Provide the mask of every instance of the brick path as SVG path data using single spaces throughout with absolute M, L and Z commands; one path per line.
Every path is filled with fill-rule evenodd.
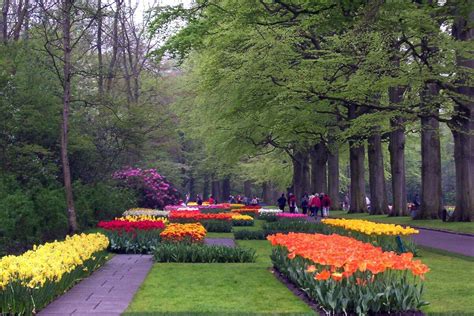
M 49 305 L 38 314 L 39 316 L 60 315 L 101 315 L 106 316 L 119 315 L 126 310 L 135 293 L 147 275 L 153 264 L 152 256 L 148 255 L 116 255 L 111 259 L 105 265 L 86 279 L 82 281 Z
M 235 247 L 235 243 L 234 239 L 230 238 L 205 238 L 204 243 L 207 245 L 218 245 L 230 247 Z

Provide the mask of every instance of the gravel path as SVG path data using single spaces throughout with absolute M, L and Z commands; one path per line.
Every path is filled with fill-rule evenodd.
M 135 293 L 147 275 L 153 264 L 152 256 L 148 255 L 116 255 L 102 267 L 90 276 L 79 283 L 66 293 L 58 298 L 39 313 L 40 316 L 59 315 L 95 315 L 114 316 L 119 315 L 126 310 Z

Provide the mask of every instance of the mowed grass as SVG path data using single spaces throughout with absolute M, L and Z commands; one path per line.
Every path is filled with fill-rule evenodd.
M 258 253 L 257 263 L 229 264 L 197 264 L 165 263 L 155 264 L 124 315 L 154 314 L 159 315 L 316 315 L 303 301 L 294 295 L 279 281 L 275 278 L 270 270 L 271 264 L 269 256 L 271 252 L 271 247 L 268 241 L 238 241 L 239 246 L 254 248 Z M 218 236 L 216 233 L 208 237 Z
M 330 217 L 346 218 L 351 219 L 359 219 L 368 220 L 376 222 L 397 224 L 401 225 L 416 226 L 424 228 L 428 228 L 444 230 L 456 232 L 461 232 L 474 234 L 474 222 L 443 222 L 440 220 L 412 220 L 410 216 L 394 217 L 389 217 L 386 215 L 370 215 L 366 213 L 359 213 L 349 214 L 344 211 L 330 211 Z
M 431 304 L 423 308 L 423 311 L 428 314 L 439 313 L 443 315 L 474 315 L 474 284 L 473 280 L 474 272 L 474 258 L 450 253 L 443 251 L 422 247 L 420 247 L 420 253 L 422 262 L 428 265 L 431 271 L 426 274 L 424 299 Z

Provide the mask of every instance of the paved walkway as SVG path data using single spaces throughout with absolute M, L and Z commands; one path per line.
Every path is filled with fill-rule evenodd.
M 205 237 L 204 242 L 206 245 L 217 245 L 230 247 L 232 248 L 236 246 L 234 239 L 230 238 L 206 238 Z
M 420 245 L 443 250 L 468 256 L 474 256 L 474 237 L 466 235 L 462 235 L 417 228 L 421 232 L 413 237 L 415 243 Z
M 153 264 L 152 256 L 148 255 L 116 255 L 111 259 L 105 265 L 89 277 L 82 281 L 49 305 L 39 313 L 40 316 L 59 315 L 93 315 L 114 316 L 119 315 L 126 310 L 135 293 L 147 275 Z

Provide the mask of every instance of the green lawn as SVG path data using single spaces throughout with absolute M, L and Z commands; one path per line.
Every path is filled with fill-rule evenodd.
M 474 312 L 474 284 L 473 280 L 474 270 L 474 258 L 449 253 L 437 250 L 420 247 L 421 260 L 430 267 L 431 271 L 426 274 L 424 299 L 432 304 L 423 308 L 423 311 L 428 314 L 439 313 L 445 315 L 472 315 Z
M 330 217 L 348 218 L 352 218 L 368 220 L 376 222 L 389 223 L 404 225 L 438 229 L 450 231 L 470 233 L 474 234 L 474 222 L 443 222 L 440 220 L 412 220 L 410 216 L 396 217 L 389 217 L 386 215 L 370 215 L 366 213 L 361 213 L 349 214 L 344 211 L 330 211 Z
M 256 248 L 258 256 L 257 263 L 231 264 L 191 264 L 171 263 L 155 264 L 147 278 L 124 315 L 142 314 L 177 315 L 227 315 L 231 314 L 240 315 L 315 315 L 311 309 L 302 301 L 291 293 L 287 288 L 274 277 L 269 269 L 271 262 L 269 256 L 272 246 L 266 241 L 238 241 L 239 246 Z

